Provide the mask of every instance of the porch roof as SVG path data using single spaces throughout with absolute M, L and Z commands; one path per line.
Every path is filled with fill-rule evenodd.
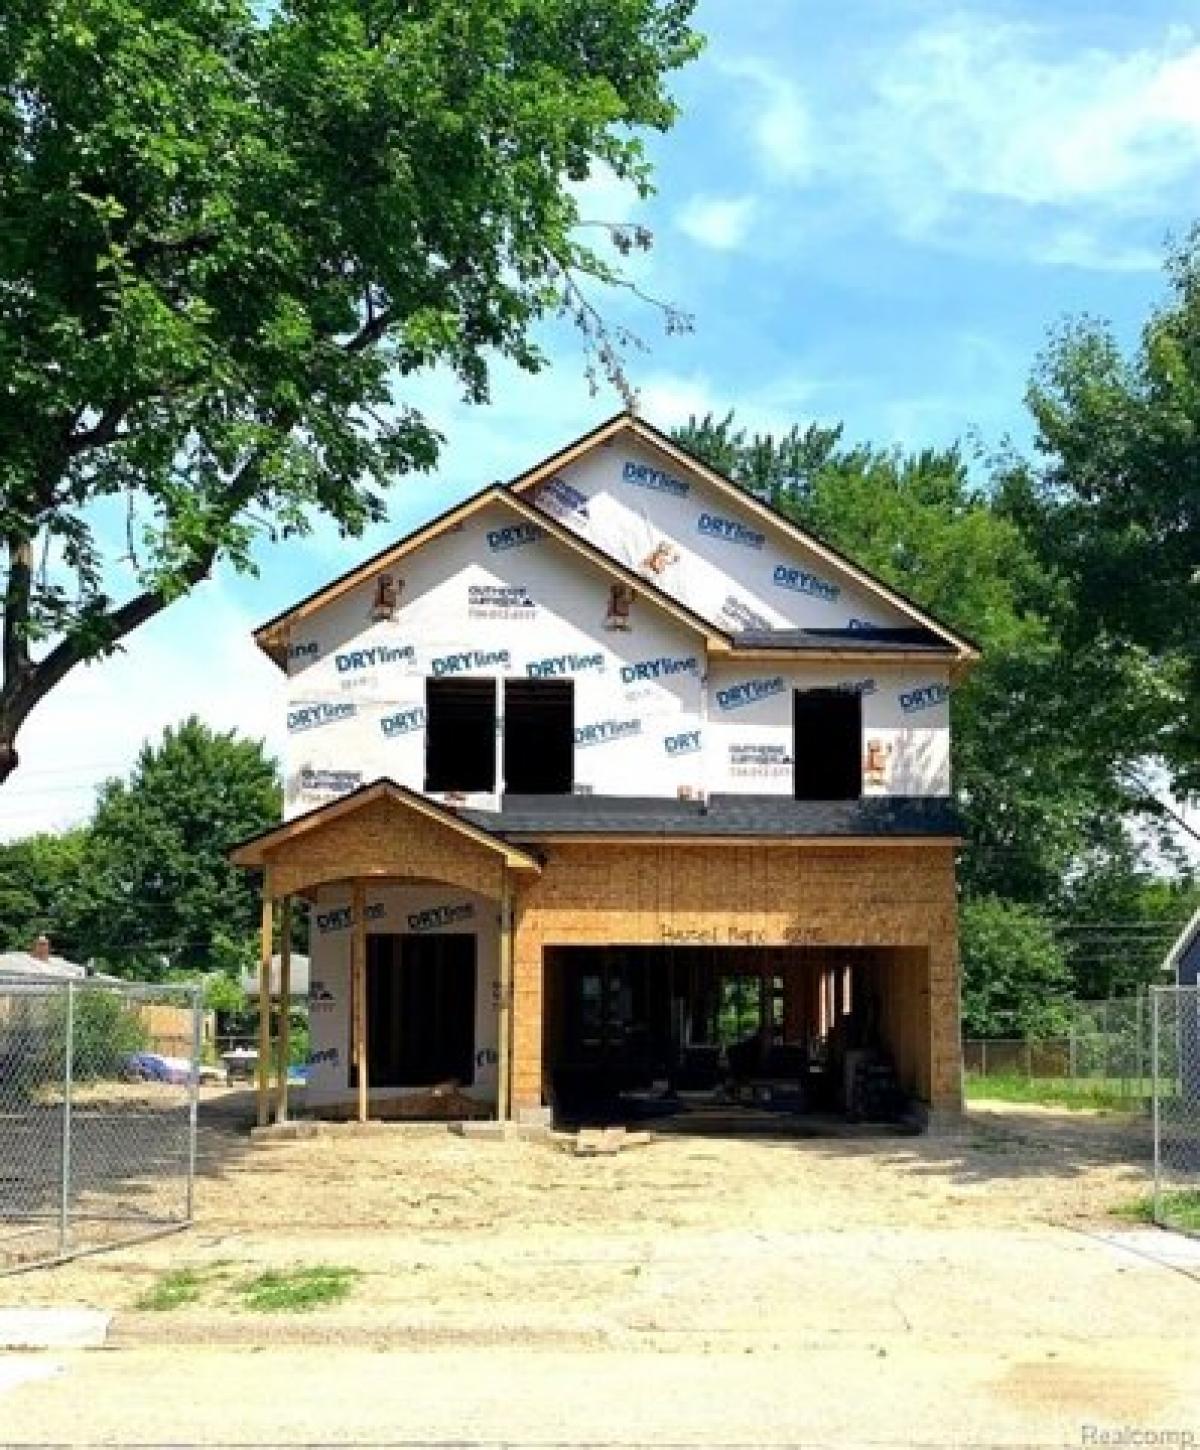
M 462 840 L 496 853 L 509 868 L 536 874 L 541 870 L 540 862 L 529 852 L 507 841 L 483 824 L 384 777 L 369 783 L 335 800 L 325 803 L 242 841 L 229 850 L 229 858 L 235 865 L 261 868 L 270 864 L 273 855 L 292 843 L 386 803 L 402 814 L 410 813 Z

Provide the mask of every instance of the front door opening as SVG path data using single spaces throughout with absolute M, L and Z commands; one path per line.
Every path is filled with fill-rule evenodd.
M 366 979 L 368 1030 L 368 1074 L 371 1087 L 428 1086 L 450 1081 L 469 1086 L 474 1077 L 476 968 L 476 937 L 471 933 L 426 935 L 370 934 L 367 939 Z
M 426 745 L 425 790 L 442 792 L 491 792 L 495 790 L 496 682 L 492 679 L 431 679 L 426 680 Z
M 859 798 L 862 793 L 862 696 L 850 690 L 819 689 L 794 691 L 794 795 L 798 800 L 846 800 Z
M 507 792 L 515 794 L 570 794 L 573 784 L 574 756 L 574 688 L 572 680 L 512 680 L 505 683 L 504 702 L 504 785 Z

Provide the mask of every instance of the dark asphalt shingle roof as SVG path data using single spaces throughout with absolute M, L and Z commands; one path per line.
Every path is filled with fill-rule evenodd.
M 955 649 L 931 631 L 920 629 L 880 629 L 747 629 L 738 631 L 734 638 L 735 647 L 773 648 L 826 650 L 831 649 L 876 653 L 893 651 L 910 653 L 916 651 L 937 655 L 954 655 Z
M 798 801 L 783 795 L 713 795 L 705 808 L 700 802 L 658 798 L 573 795 L 569 796 L 505 796 L 501 811 L 465 810 L 463 816 L 490 831 L 510 839 L 547 834 L 677 835 L 703 837 L 760 836 L 765 838 L 926 836 L 943 837 L 962 835 L 961 822 L 951 799 L 931 797 L 870 797 L 849 801 Z

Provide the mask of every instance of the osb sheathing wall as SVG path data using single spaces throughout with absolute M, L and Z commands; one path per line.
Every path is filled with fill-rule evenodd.
M 867 946 L 910 949 L 880 961 L 881 985 L 899 995 L 894 1005 L 915 1085 L 925 1087 L 933 1107 L 954 1110 L 961 1106 L 959 992 L 953 847 L 948 843 L 847 846 L 777 843 L 756 846 L 609 843 L 547 845 L 544 874 L 517 890 L 513 1030 L 514 1104 L 539 1105 L 543 1096 L 542 1027 L 543 951 L 546 946 L 600 944 L 663 945 L 705 942 L 716 945 Z M 897 981 L 888 981 L 889 963 L 895 962 Z
M 268 890 L 278 898 L 324 882 L 342 881 L 359 877 L 390 877 L 436 880 L 499 899 L 501 892 L 503 860 L 495 851 L 466 838 L 416 811 L 406 811 L 400 819 L 396 807 L 381 799 L 339 819 L 332 820 L 273 848 L 267 855 Z

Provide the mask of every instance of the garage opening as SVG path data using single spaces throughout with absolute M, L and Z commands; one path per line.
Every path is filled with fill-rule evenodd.
M 929 1095 L 928 953 L 900 948 L 612 947 L 547 947 L 544 960 L 545 1020 L 544 1056 L 556 1112 L 565 1119 L 615 1121 L 718 1113 L 732 1123 L 738 1115 L 896 1123 L 911 1119 L 915 1104 Z
M 493 679 L 431 679 L 426 680 L 426 741 L 425 790 L 442 792 L 491 792 L 495 789 L 496 683 Z
M 432 935 L 370 934 L 367 939 L 366 979 L 369 1071 L 371 1087 L 429 1086 L 453 1080 L 466 1087 L 474 1080 L 474 1057 L 476 970 L 476 938 L 473 934 L 443 933 Z

